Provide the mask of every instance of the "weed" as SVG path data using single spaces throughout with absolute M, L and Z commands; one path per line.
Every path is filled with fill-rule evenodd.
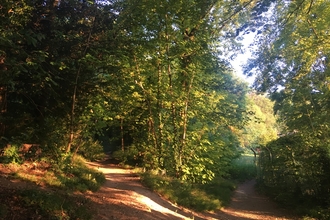
M 7 219 L 13 212 L 17 212 L 17 216 L 23 216 L 14 219 L 25 219 L 24 216 L 32 217 L 30 219 L 80 219 L 84 220 L 92 219 L 93 212 L 90 209 L 90 201 L 84 198 L 72 194 L 73 191 L 84 191 L 89 190 L 96 191 L 105 181 L 105 176 L 99 172 L 86 166 L 86 162 L 81 156 L 76 156 L 73 160 L 71 155 L 63 155 L 57 160 L 42 158 L 38 161 L 30 162 L 26 162 L 18 166 L 16 159 L 9 161 L 15 163 L 7 166 L 15 166 L 15 171 L 13 177 L 30 181 L 42 185 L 47 185 L 57 187 L 47 191 L 40 188 L 31 190 L 23 190 L 25 191 L 15 190 L 5 191 L 0 189 L 0 219 Z M 7 153 L 6 155 L 12 155 L 14 159 L 16 154 L 11 154 Z

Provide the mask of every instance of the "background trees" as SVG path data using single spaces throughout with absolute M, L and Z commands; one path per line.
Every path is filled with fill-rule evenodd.
M 131 47 L 122 48 L 127 56 L 128 63 L 121 69 L 131 76 L 129 85 L 133 90 L 131 95 L 141 103 L 141 110 L 140 121 L 143 125 L 143 135 L 146 139 L 135 142 L 141 157 L 145 166 L 151 169 L 166 169 L 169 174 L 194 181 L 213 178 L 214 170 L 218 169 L 217 163 L 224 152 L 229 151 L 227 159 L 235 155 L 234 150 L 235 141 L 220 144 L 225 147 L 222 151 L 216 141 L 223 141 L 230 136 L 234 138 L 229 129 L 229 125 L 238 126 L 242 121 L 244 109 L 244 98 L 245 90 L 244 86 L 233 80 L 230 72 L 225 63 L 220 61 L 215 52 L 215 41 L 223 36 L 221 32 L 227 21 L 224 17 L 219 18 L 218 13 L 229 5 L 216 1 L 209 1 L 205 2 L 193 1 L 179 3 L 151 1 L 143 2 L 128 1 L 123 3 L 121 14 L 128 14 L 130 19 L 123 17 L 118 18 L 115 28 L 122 29 L 120 38 L 125 40 Z M 234 3 L 230 4 L 240 10 L 244 6 Z M 216 151 L 217 159 L 208 158 Z M 215 33 L 217 27 L 221 29 Z

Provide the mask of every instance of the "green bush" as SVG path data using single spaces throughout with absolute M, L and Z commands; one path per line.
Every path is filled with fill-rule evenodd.
M 118 150 L 112 153 L 112 158 L 124 164 L 126 164 L 134 166 L 141 163 L 141 157 L 138 149 L 133 145 L 124 150 Z
M 98 142 L 100 141 L 95 141 L 91 139 L 89 139 L 83 143 L 79 149 L 78 153 L 82 155 L 87 159 L 93 161 L 104 159 L 106 155 L 105 154 L 103 148 L 103 146 Z
M 1 157 L 1 162 L 4 163 L 16 163 L 21 164 L 23 161 L 23 159 L 21 155 L 20 156 L 19 147 L 16 145 L 8 145 L 3 151 L 3 153 Z
M 304 214 L 319 219 L 329 219 L 330 189 L 330 159 L 328 147 L 324 143 L 320 142 L 315 143 L 315 138 L 306 136 L 290 135 L 278 139 L 268 144 L 266 149 L 263 150 L 260 156 L 260 166 L 261 170 L 258 182 L 259 188 L 285 206 L 295 210 L 300 214 Z
M 73 159 L 71 154 L 65 155 L 59 163 L 60 164 L 59 169 L 55 172 L 57 172 L 57 177 L 61 183 L 62 187 L 73 190 L 85 191 L 88 190 L 94 191 L 98 190 L 101 185 L 105 182 L 105 177 L 103 173 L 97 171 L 86 166 L 86 162 L 83 158 L 78 155 L 76 155 Z
M 244 155 L 238 158 L 233 161 L 230 167 L 229 172 L 231 179 L 238 180 L 236 181 L 243 182 L 257 177 L 257 168 L 254 162 L 254 156 L 252 155 Z

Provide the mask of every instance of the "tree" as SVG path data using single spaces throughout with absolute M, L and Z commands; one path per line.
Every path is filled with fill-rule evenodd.
M 274 181 L 275 187 L 280 190 L 279 185 L 284 178 L 290 182 L 286 186 L 294 186 L 290 195 L 302 197 L 304 201 L 314 200 L 314 204 L 324 204 L 328 197 L 329 185 L 323 181 L 328 180 L 329 174 L 325 168 L 329 163 L 329 115 L 327 110 L 329 106 L 329 66 L 328 59 L 330 46 L 328 38 L 329 29 L 328 24 L 330 20 L 329 13 L 329 2 L 325 1 L 277 1 L 274 5 L 273 22 L 276 26 L 269 35 L 263 35 L 258 43 L 262 46 L 257 52 L 254 60 L 250 62 L 247 71 L 257 74 L 256 87 L 260 92 L 268 91 L 275 102 L 275 110 L 279 112 L 282 121 L 287 126 L 286 136 L 279 139 L 269 145 L 273 154 L 272 161 L 265 171 L 264 177 L 266 182 L 268 178 Z M 268 164 L 267 159 L 263 163 Z M 270 170 L 275 171 L 270 174 Z M 265 30 L 264 34 L 269 33 Z
M 81 117 L 86 118 L 86 109 L 90 99 L 100 91 L 94 88 L 100 79 L 100 69 L 105 69 L 101 54 L 107 52 L 100 46 L 99 41 L 102 37 L 104 28 L 110 28 L 113 14 L 103 11 L 95 4 L 72 1 L 21 1 L 21 3 L 7 3 L 3 9 L 3 23 L 1 27 L 4 29 L 2 40 L 4 47 L 3 53 L 5 70 L 1 77 L 2 87 L 6 92 L 6 105 L 7 111 L 2 115 L 7 128 L 4 135 L 10 143 L 14 141 L 21 142 L 40 143 L 44 146 L 50 144 L 52 149 L 62 150 L 68 139 L 67 134 L 74 132 L 78 135 L 81 130 L 89 130 L 83 122 Z M 115 68 L 108 62 L 106 71 L 110 71 Z M 89 126 L 98 127 L 89 123 Z
M 2 115 L 1 125 L 6 125 L 4 136 L 10 141 L 40 143 L 44 151 L 48 150 L 52 156 L 79 151 L 80 147 L 102 135 L 102 132 L 118 130 L 121 141 L 119 147 L 122 152 L 128 153 L 133 152 L 132 157 L 148 169 L 166 169 L 168 174 L 185 180 L 203 182 L 212 179 L 215 174 L 224 175 L 230 160 L 237 155 L 238 140 L 233 130 L 244 123 L 246 86 L 233 77 L 226 60 L 219 58 L 220 53 L 226 53 L 233 38 L 232 33 L 238 18 L 252 5 L 254 1 L 223 1 L 219 0 L 153 1 L 130 0 L 120 1 L 41 1 L 23 0 L 18 4 L 8 1 L 1 15 L 4 33 L 0 39 L 6 46 L 1 53 L 1 68 L 5 70 L 0 87 L 1 94 L 0 105 L 7 110 Z M 7 12 L 12 10 L 16 13 L 12 16 Z
M 244 87 L 233 81 L 225 63 L 216 58 L 216 40 L 225 39 L 224 32 L 231 29 L 230 20 L 236 18 L 241 10 L 249 4 L 237 2 L 207 1 L 203 2 L 197 1 L 172 2 L 146 1 L 126 1 L 122 3 L 119 19 L 116 22 L 116 29 L 127 46 L 121 49 L 125 51 L 127 63 L 123 63 L 123 71 L 132 78 L 129 84 L 133 89 L 134 97 L 138 98 L 142 104 L 141 108 L 147 137 L 143 140 L 138 141 L 143 157 L 144 165 L 151 169 L 166 169 L 168 174 L 183 178 L 195 178 L 195 175 L 203 175 L 197 172 L 192 173 L 190 169 L 199 164 L 203 171 L 205 156 L 200 160 L 201 152 L 209 150 L 207 145 L 214 145 L 210 142 L 211 134 L 204 127 L 213 120 L 218 120 L 220 123 L 214 123 L 214 132 L 221 127 L 228 129 L 228 125 L 241 123 L 241 115 L 244 110 Z M 213 114 L 211 109 L 206 108 L 210 105 L 217 107 L 217 114 Z M 202 178 L 209 178 L 214 174 L 210 172 Z M 196 126 L 195 120 L 199 122 L 202 127 Z M 230 116 L 229 108 L 234 112 Z M 229 98 L 237 99 L 236 103 Z M 200 145 L 204 146 L 199 148 L 194 147 Z M 229 10 L 230 6 L 235 10 Z M 211 164 L 215 160 L 209 160 Z M 230 92 L 234 93 L 232 98 Z M 197 155 L 195 160 L 193 154 Z M 221 88 L 222 84 L 226 89 Z M 219 31 L 214 31 L 218 27 Z M 232 147 L 229 143 L 228 148 Z M 221 117 L 216 119 L 217 115 Z
M 247 149 L 257 150 L 256 148 L 264 147 L 269 142 L 276 139 L 279 132 L 280 132 L 277 124 L 273 109 L 274 103 L 267 97 L 260 95 L 255 94 L 257 93 L 250 92 L 248 95 L 248 101 L 249 101 L 248 105 L 247 110 L 249 114 L 249 120 L 242 129 L 240 134 L 240 138 L 241 146 Z

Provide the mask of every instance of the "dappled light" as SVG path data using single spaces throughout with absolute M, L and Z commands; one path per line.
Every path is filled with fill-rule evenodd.
M 21 219 L 28 213 L 32 219 L 165 219 L 283 219 L 292 217 L 283 207 L 290 207 L 291 211 L 305 218 L 330 219 L 330 41 L 330 0 L 180 0 L 0 0 L 0 191 L 6 193 L 0 197 L 0 219 Z M 239 69 L 256 80 L 251 87 L 236 76 L 231 63 L 240 64 L 239 54 L 250 49 L 250 53 L 246 53 L 247 63 Z M 248 48 L 242 44 L 253 34 L 255 40 Z M 19 189 L 19 184 L 26 182 L 27 190 Z M 31 181 L 36 186 L 30 190 Z
M 237 189 L 234 195 L 231 203 L 228 208 L 225 208 L 221 211 L 198 213 L 176 205 L 166 200 L 149 189 L 142 186 L 137 175 L 130 169 L 123 169 L 116 165 L 95 163 L 87 163 L 105 173 L 106 179 L 107 180 L 103 187 L 98 192 L 88 193 L 87 197 L 98 204 L 98 216 L 102 219 L 130 219 L 139 219 L 143 218 L 148 219 L 205 219 L 209 220 L 224 219 L 234 220 L 263 219 L 276 219 L 281 220 L 294 218 L 285 218 L 285 211 L 281 210 L 264 197 L 258 195 L 254 190 L 254 181 L 250 181 L 242 187 Z M 136 214 L 131 214 L 131 212 Z
M 88 163 L 92 166 L 97 168 L 105 174 L 107 180 L 103 187 L 97 192 L 88 194 L 89 198 L 96 202 L 107 203 L 111 206 L 113 204 L 120 206 L 122 205 L 126 205 L 132 209 L 138 210 L 141 215 L 144 216 L 154 215 L 161 219 L 189 219 L 193 217 L 193 213 L 186 213 L 181 210 L 181 208 L 167 201 L 162 199 L 154 193 L 140 184 L 138 175 L 134 173 L 129 169 L 123 169 L 115 165 L 103 165 L 95 163 Z M 130 218 L 135 219 L 134 214 Z M 125 210 L 125 207 L 120 209 Z M 114 216 L 114 213 L 110 214 Z

